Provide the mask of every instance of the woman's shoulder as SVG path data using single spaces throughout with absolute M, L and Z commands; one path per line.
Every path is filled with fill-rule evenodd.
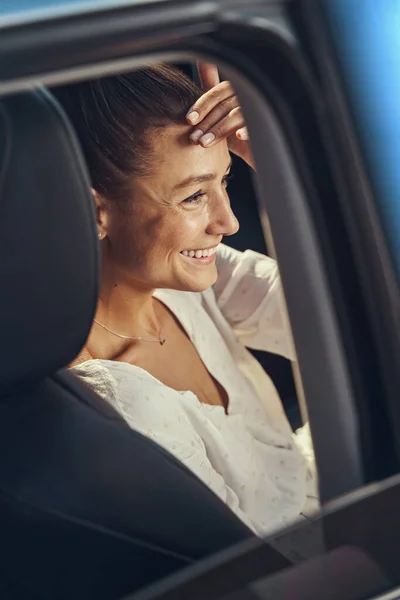
M 130 409 L 140 405 L 148 405 L 149 409 L 154 407 L 155 402 L 160 408 L 160 400 L 168 398 L 170 407 L 179 400 L 180 393 L 168 387 L 144 369 L 135 365 L 124 362 L 99 359 L 93 359 L 81 363 L 71 368 L 70 372 L 76 376 L 100 395 L 108 401 L 114 401 L 121 409 L 129 405 Z
M 125 362 L 101 359 L 90 359 L 74 365 L 70 368 L 70 372 L 86 382 L 93 387 L 103 385 L 107 382 L 115 391 L 122 383 L 127 383 L 132 390 L 139 391 L 144 387 L 157 385 L 162 387 L 163 383 L 159 382 L 149 373 L 142 368 L 135 365 Z
M 188 419 L 187 412 L 187 407 L 189 403 L 185 401 L 187 394 L 170 388 L 140 367 L 126 363 L 115 361 L 97 359 L 84 362 L 70 369 L 74 374 L 101 396 L 104 400 L 113 405 L 125 420 L 135 429 L 161 443 L 165 437 L 171 438 L 179 432 L 180 441 L 190 444 L 195 432 Z

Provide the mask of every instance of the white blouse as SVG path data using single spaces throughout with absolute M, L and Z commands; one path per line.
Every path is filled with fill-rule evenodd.
M 157 290 L 154 295 L 172 311 L 188 335 L 209 372 L 226 389 L 229 399 L 228 415 L 223 407 L 201 403 L 193 392 L 171 389 L 142 368 L 127 363 L 104 360 L 90 360 L 71 369 L 119 412 L 132 427 L 170 451 L 201 479 L 250 527 L 259 535 L 269 533 L 318 507 L 312 448 L 307 427 L 299 436 L 293 436 L 277 392 L 270 378 L 246 347 L 273 352 L 294 359 L 294 352 L 287 322 L 279 274 L 274 260 L 249 250 L 242 253 L 220 244 L 217 256 L 218 282 L 202 294 L 169 290 Z

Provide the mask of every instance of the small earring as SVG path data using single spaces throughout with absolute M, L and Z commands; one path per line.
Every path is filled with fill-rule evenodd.
M 102 233 L 100 232 L 98 232 L 98 238 L 101 239 L 102 237 Z

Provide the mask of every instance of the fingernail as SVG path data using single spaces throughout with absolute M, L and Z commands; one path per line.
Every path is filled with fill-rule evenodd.
M 198 121 L 199 117 L 199 113 L 196 111 L 192 111 L 187 114 L 187 119 L 193 124 L 194 124 Z
M 203 146 L 207 146 L 212 143 L 215 139 L 215 135 L 212 133 L 208 133 L 201 137 L 200 142 Z
M 242 129 L 237 132 L 237 137 L 242 140 L 247 140 L 249 139 L 249 135 L 247 129 Z
M 198 129 L 197 129 L 190 135 L 190 139 L 194 142 L 198 142 L 201 137 L 202 137 L 204 133 L 202 130 Z

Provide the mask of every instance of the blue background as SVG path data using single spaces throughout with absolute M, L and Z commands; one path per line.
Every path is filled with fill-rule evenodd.
M 326 0 L 326 7 L 331 20 L 339 58 L 343 69 L 343 73 L 362 146 L 384 226 L 389 240 L 398 271 L 400 274 L 400 0 Z

